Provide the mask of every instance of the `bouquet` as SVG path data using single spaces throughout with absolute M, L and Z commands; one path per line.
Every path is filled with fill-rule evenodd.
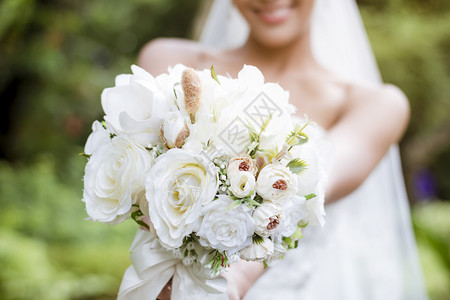
M 155 78 L 140 67 L 132 66 L 133 75 L 117 75 L 115 87 L 104 89 L 100 100 L 105 114 L 103 122 L 95 121 L 85 147 L 85 156 L 89 157 L 85 170 L 83 199 L 90 220 L 114 225 L 131 218 L 140 226 L 131 248 L 131 265 L 125 273 L 119 293 L 119 299 L 155 299 L 166 283 L 173 278 L 172 299 L 226 299 L 226 281 L 219 275 L 240 259 L 263 262 L 266 266 L 281 258 L 289 250 L 297 247 L 303 228 L 311 224 L 324 225 L 324 183 L 327 165 L 318 127 L 306 118 L 294 117 L 295 107 L 289 103 L 289 94 L 276 83 L 265 83 L 262 73 L 256 67 L 244 66 L 237 78 L 216 75 L 214 68 L 197 71 L 182 65 L 177 65 Z

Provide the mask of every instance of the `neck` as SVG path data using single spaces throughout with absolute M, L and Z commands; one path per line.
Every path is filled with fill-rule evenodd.
M 246 63 L 254 65 L 261 69 L 265 73 L 273 74 L 275 76 L 292 71 L 306 73 L 312 73 L 317 71 L 321 68 L 314 57 L 311 48 L 309 32 L 292 43 L 278 47 L 269 47 L 261 43 L 250 35 L 250 36 L 245 45 L 239 49 Z

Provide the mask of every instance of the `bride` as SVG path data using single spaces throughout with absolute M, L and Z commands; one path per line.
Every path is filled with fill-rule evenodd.
M 199 69 L 209 68 L 213 64 L 217 73 L 235 76 L 244 64 L 254 65 L 263 72 L 266 81 L 277 82 L 290 93 L 290 100 L 297 108 L 298 117 L 306 114 L 327 132 L 327 137 L 334 145 L 334 164 L 326 195 L 327 213 L 325 229 L 311 234 L 306 231 L 298 249 L 289 254 L 278 264 L 265 270 L 260 263 L 239 262 L 226 275 L 228 283 L 228 295 L 232 299 L 318 299 L 426 299 L 409 218 L 407 201 L 403 188 L 396 148 L 391 146 L 400 139 L 408 123 L 409 109 L 407 98 L 397 87 L 381 83 L 364 32 L 355 3 L 349 0 L 234 0 L 233 5 L 227 0 L 216 0 L 206 23 L 202 43 L 178 39 L 157 39 L 147 44 L 140 53 L 138 64 L 154 75 L 166 72 L 167 67 L 179 63 Z

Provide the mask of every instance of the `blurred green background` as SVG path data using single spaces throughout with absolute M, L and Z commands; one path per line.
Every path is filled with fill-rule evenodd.
M 130 68 L 143 44 L 158 36 L 192 37 L 198 10 L 204 1 L 148 0 L 98 0 L 94 1 L 56 0 L 1 0 L 0 5 L 0 92 L 2 106 L 0 120 L 0 299 L 114 299 L 124 271 L 129 264 L 128 252 L 136 227 L 131 221 L 114 227 L 83 220 L 87 217 L 82 201 L 82 181 L 85 159 L 79 156 L 94 120 L 102 118 L 100 96 L 102 89 L 113 85 L 116 74 L 130 73 Z M 359 0 L 360 8 L 385 81 L 399 85 L 410 98 L 412 109 L 411 124 L 401 144 L 406 182 L 412 205 L 413 220 L 430 299 L 450 299 L 450 141 L 449 137 L 450 123 L 450 0 Z

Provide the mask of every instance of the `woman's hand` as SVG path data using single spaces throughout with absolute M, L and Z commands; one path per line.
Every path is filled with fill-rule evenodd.
M 242 299 L 250 288 L 254 283 L 264 272 L 264 268 L 262 263 L 254 262 L 250 262 L 242 260 L 240 262 L 231 265 L 228 271 L 221 275 L 227 280 L 227 293 L 230 300 L 237 300 Z
M 232 274 L 224 274 L 223 277 L 225 277 L 227 281 L 227 293 L 229 300 L 240 300 L 241 298 L 238 284 Z

